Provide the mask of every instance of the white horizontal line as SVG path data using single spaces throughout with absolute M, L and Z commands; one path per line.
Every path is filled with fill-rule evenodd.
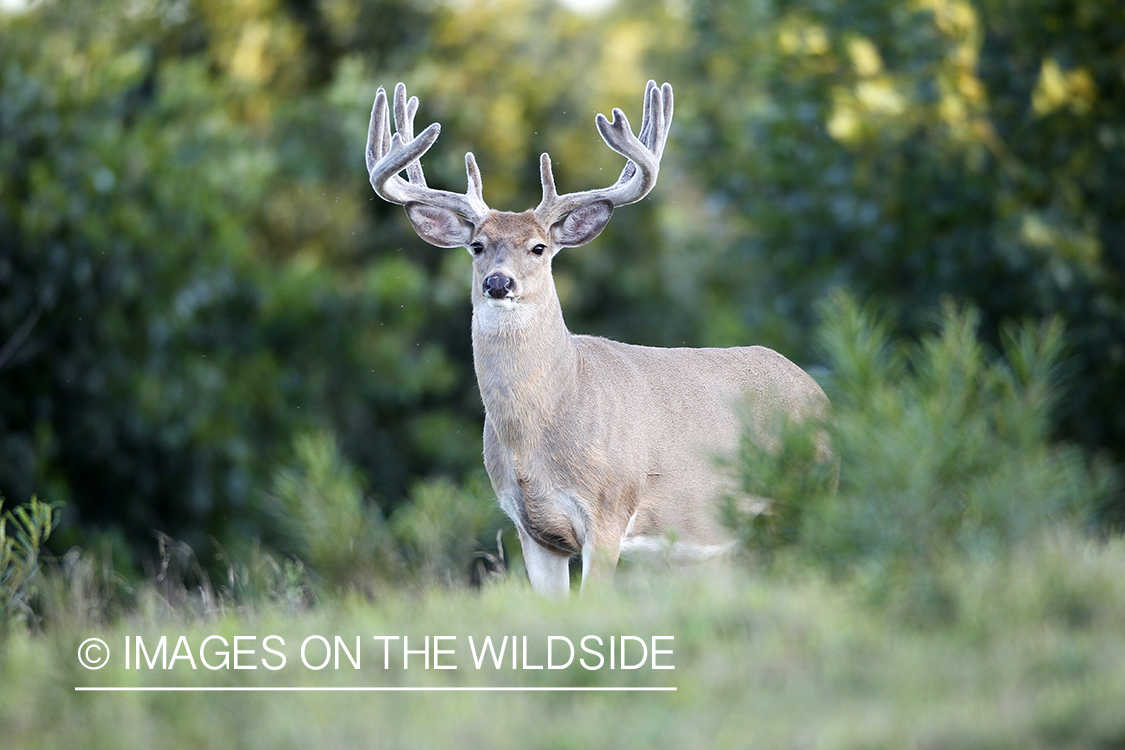
M 233 686 L 198 687 L 180 686 L 114 687 L 77 687 L 73 688 L 77 692 L 661 692 L 678 691 L 675 686 L 649 687 L 590 687 L 572 686 L 550 687 L 490 686 L 476 687 L 463 686 L 429 687 L 384 686 L 335 687 L 297 686 L 265 687 Z

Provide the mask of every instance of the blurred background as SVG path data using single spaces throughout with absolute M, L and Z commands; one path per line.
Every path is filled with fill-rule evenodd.
M 814 345 L 820 303 L 838 288 L 889 309 L 893 336 L 908 341 L 934 329 L 943 299 L 977 308 L 982 342 L 998 348 L 1006 321 L 1063 321 L 1068 389 L 1051 414 L 1051 434 L 1117 464 L 1125 457 L 1125 5 L 1104 0 L 690 0 L 6 0 L 0 4 L 0 493 L 10 506 L 36 496 L 63 507 L 51 546 L 101 549 L 121 571 L 141 575 L 165 537 L 237 558 L 259 543 L 298 557 L 323 574 L 360 577 L 401 560 L 456 576 L 506 528 L 481 465 L 482 410 L 471 367 L 468 253 L 431 248 L 414 235 L 401 209 L 373 196 L 362 155 L 375 88 L 403 81 L 422 101 L 417 123 L 442 122 L 442 136 L 424 160 L 431 185 L 464 190 L 463 152 L 476 152 L 491 207 L 520 211 L 539 202 L 538 153 L 551 152 L 560 191 L 582 190 L 612 183 L 623 165 L 595 134 L 593 115 L 621 106 L 636 125 L 647 79 L 674 84 L 677 111 L 658 187 L 648 200 L 620 211 L 597 243 L 560 254 L 554 270 L 569 327 L 642 345 L 768 345 L 823 376 L 823 352 Z M 1103 525 L 1125 518 L 1125 502 L 1118 492 L 1099 511 Z

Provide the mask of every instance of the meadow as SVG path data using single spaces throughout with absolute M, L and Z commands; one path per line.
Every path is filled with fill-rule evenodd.
M 1046 416 L 1061 393 L 1062 330 L 1056 325 L 1012 327 L 1004 351 L 988 351 L 976 337 L 976 312 L 947 306 L 929 335 L 915 344 L 897 343 L 880 311 L 840 294 L 824 305 L 820 343 L 833 369 L 825 381 L 836 407 L 829 429 L 839 454 L 839 467 L 810 466 L 811 431 L 790 425 L 782 450 L 760 454 L 749 441 L 735 467 L 749 492 L 766 482 L 775 490 L 770 514 L 725 519 L 743 543 L 731 558 L 685 567 L 658 557 L 624 564 L 616 575 L 561 603 L 531 593 L 518 562 L 492 552 L 465 556 L 453 542 L 472 516 L 472 493 L 431 493 L 429 514 L 387 522 L 365 515 L 348 466 L 310 452 L 308 471 L 280 478 L 274 513 L 304 518 L 308 561 L 258 548 L 245 559 L 222 561 L 225 576 L 211 576 L 187 546 L 165 539 L 160 564 L 142 581 L 128 582 L 94 551 L 75 549 L 56 561 L 38 556 L 56 512 L 43 502 L 8 511 L 3 532 L 5 631 L 0 647 L 0 722 L 8 748 L 128 748 L 170 743 L 177 747 L 468 747 L 1125 748 L 1125 540 L 1091 524 L 1097 506 L 1116 488 L 1115 474 L 1082 452 L 1048 440 Z M 469 559 L 490 563 L 470 586 Z
M 248 609 L 224 605 L 205 615 L 170 607 L 153 591 L 148 607 L 101 627 L 79 618 L 36 635 L 9 634 L 0 651 L 0 719 L 7 748 L 243 747 L 690 748 L 739 747 L 862 748 L 1117 748 L 1125 743 L 1125 544 L 1096 542 L 1059 531 L 1030 541 L 1004 562 L 951 565 L 936 572 L 948 597 L 937 620 L 893 592 L 890 606 L 873 604 L 888 595 L 862 576 L 844 585 L 805 570 L 765 573 L 726 563 L 683 571 L 636 568 L 620 573 L 615 584 L 563 603 L 547 603 L 514 578 L 478 591 L 435 588 L 390 592 L 374 601 L 346 598 L 299 610 L 277 603 Z M 476 667 L 465 639 L 525 635 L 531 645 L 528 665 L 544 664 L 547 637 L 671 635 L 670 670 L 586 670 L 577 661 L 564 670 Z M 213 635 L 280 635 L 289 647 L 287 667 L 277 671 L 192 670 L 182 659 L 169 669 L 123 669 L 121 649 L 125 637 L 185 637 L 194 645 Z M 416 636 L 456 635 L 442 661 L 458 670 L 425 669 L 420 655 L 404 670 L 394 649 L 388 670 L 376 644 L 364 645 L 362 667 L 308 669 L 298 662 L 296 644 L 314 634 L 351 640 L 378 635 Z M 144 687 L 676 687 L 675 692 L 75 692 L 85 686 Z M 80 641 L 97 635 L 117 650 L 110 665 L 96 672 L 80 668 L 76 656 Z M 323 659 L 309 648 L 313 667 Z

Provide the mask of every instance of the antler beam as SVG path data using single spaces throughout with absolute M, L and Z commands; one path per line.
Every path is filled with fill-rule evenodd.
M 629 159 L 616 183 L 606 188 L 559 195 L 556 191 L 549 154 L 543 153 L 540 160 L 543 197 L 535 212 L 536 218 L 542 223 L 550 225 L 559 218 L 584 205 L 604 200 L 616 207 L 636 202 L 644 198 L 656 183 L 661 158 L 673 118 L 673 94 L 671 84 L 665 83 L 659 87 L 651 79 L 646 86 L 640 136 L 634 134 L 624 113 L 616 107 L 612 112 L 613 120 L 608 120 L 602 113 L 596 116 L 596 126 L 606 144 L 613 150 Z
M 468 190 L 464 194 L 428 188 L 420 160 L 437 139 L 440 132 L 440 124 L 434 123 L 423 130 L 418 136 L 414 136 L 414 119 L 419 103 L 418 97 L 407 98 L 406 85 L 397 83 L 394 94 L 395 133 L 391 134 L 391 120 L 385 88 L 379 87 L 373 106 L 365 154 L 365 158 L 371 185 L 378 195 L 389 202 L 400 204 L 415 202 L 449 209 L 477 224 L 491 212 L 482 195 L 482 183 L 478 166 L 472 153 L 465 153 Z M 408 175 L 405 180 L 400 174 L 404 169 Z

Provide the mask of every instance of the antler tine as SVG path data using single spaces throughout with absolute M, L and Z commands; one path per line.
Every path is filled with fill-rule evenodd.
M 671 85 L 666 83 L 659 87 L 651 80 L 647 83 L 643 103 L 642 122 L 639 138 L 634 134 L 624 113 L 618 107 L 612 110 L 612 121 L 599 113 L 594 123 L 609 148 L 629 159 L 617 181 L 610 187 L 559 196 L 556 190 L 549 156 L 545 152 L 541 157 L 541 176 L 544 197 L 534 213 L 542 223 L 549 224 L 578 207 L 600 200 L 609 200 L 615 207 L 639 201 L 649 193 L 656 182 L 660 160 L 671 124 L 673 107 Z
M 413 132 L 415 115 L 419 105 L 418 97 L 407 97 L 406 87 L 401 82 L 395 86 L 394 116 L 396 133 L 391 134 L 391 120 L 385 89 L 378 89 L 373 107 L 365 158 L 372 187 L 379 196 L 390 202 L 401 204 L 415 202 L 446 208 L 455 212 L 475 223 L 482 221 L 491 212 L 482 196 L 482 182 L 472 154 L 466 154 L 466 160 L 469 186 L 466 194 L 428 188 L 419 159 L 438 138 L 441 126 L 437 123 L 431 124 L 415 137 Z M 398 174 L 405 169 L 408 179 L 404 179 Z
M 673 115 L 673 97 L 671 85 L 666 83 L 658 90 L 654 81 L 650 80 L 646 92 L 644 120 L 639 140 L 657 156 L 658 160 L 662 155 Z
M 384 88 L 379 86 L 373 105 L 369 128 L 369 132 L 365 149 L 365 160 L 369 175 L 377 163 L 389 149 L 389 138 L 386 117 L 386 93 Z
M 466 152 L 465 158 L 468 189 L 466 196 L 472 201 L 479 204 L 483 208 L 486 213 L 490 210 L 484 202 L 482 193 L 483 187 L 481 175 L 473 152 Z
M 405 85 L 400 82 L 395 86 L 394 112 L 396 131 L 406 143 L 414 139 L 414 117 L 420 104 L 417 96 L 413 96 L 408 99 Z M 409 182 L 420 187 L 427 187 L 420 161 L 413 161 L 407 167 L 407 177 Z
M 540 163 L 542 190 L 543 193 L 540 205 L 536 210 L 537 213 L 547 205 L 558 199 L 558 195 L 554 181 L 551 160 L 548 152 L 542 152 L 540 159 Z

